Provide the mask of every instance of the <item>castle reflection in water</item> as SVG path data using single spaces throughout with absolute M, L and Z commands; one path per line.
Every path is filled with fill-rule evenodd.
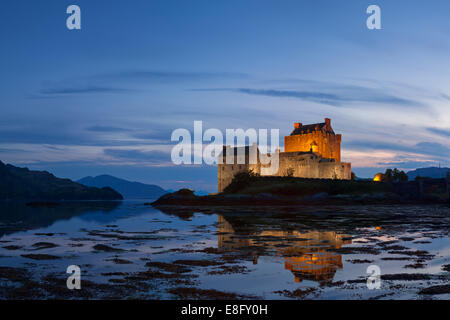
M 243 231 L 240 227 L 238 232 L 229 221 L 219 214 L 218 219 L 219 224 L 218 233 L 218 247 L 222 249 L 236 251 L 242 250 L 252 255 L 254 264 L 258 264 L 258 257 L 263 253 L 267 251 L 273 251 L 278 255 L 284 257 L 284 267 L 292 272 L 295 278 L 295 282 L 300 282 L 304 280 L 310 280 L 320 282 L 325 282 L 332 281 L 337 270 L 343 268 L 342 256 L 332 251 L 338 249 L 347 244 L 351 244 L 351 241 L 347 235 L 337 233 L 333 231 L 315 231 L 303 232 L 293 231 L 273 230 L 268 226 L 266 230 L 261 230 Z

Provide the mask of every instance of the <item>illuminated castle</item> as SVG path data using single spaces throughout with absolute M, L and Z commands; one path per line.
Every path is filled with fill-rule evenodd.
M 341 162 L 341 134 L 335 134 L 331 126 L 331 120 L 326 117 L 325 122 L 306 125 L 299 123 L 294 123 L 294 129 L 290 135 L 284 138 L 285 146 L 285 152 L 279 153 L 279 162 L 278 171 L 270 176 L 290 176 L 304 178 L 327 179 L 334 179 L 351 180 L 351 164 L 347 163 Z M 220 156 L 223 161 L 218 166 L 218 192 L 222 192 L 231 182 L 236 173 L 249 170 L 261 175 L 266 175 L 261 170 L 260 154 L 256 145 L 251 146 L 232 148 L 229 149 L 234 156 L 234 163 L 226 162 L 226 147 Z M 244 163 L 237 160 L 240 158 L 238 149 L 244 149 L 242 153 L 245 158 Z M 254 154 L 257 161 L 253 163 L 250 160 Z

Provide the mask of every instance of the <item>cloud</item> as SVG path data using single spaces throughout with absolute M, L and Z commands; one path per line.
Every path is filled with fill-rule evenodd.
M 15 153 L 30 152 L 27 150 L 23 149 L 7 148 L 0 148 L 0 153 Z
M 358 140 L 354 141 L 343 143 L 343 147 L 345 148 L 357 150 L 387 150 L 391 151 L 413 153 L 420 154 L 431 157 L 444 158 L 450 157 L 450 148 L 446 146 L 439 143 L 425 141 L 417 143 L 414 145 L 408 145 L 385 142 L 373 141 Z
M 98 126 L 92 126 L 87 128 L 88 131 L 97 132 L 126 132 L 130 131 L 130 129 L 118 127 L 108 126 L 102 126 L 96 125 Z
M 345 85 L 340 86 L 317 82 L 309 82 L 319 88 L 308 88 L 304 90 L 265 89 L 241 88 L 222 88 L 200 89 L 194 89 L 194 91 L 227 91 L 255 95 L 283 98 L 293 98 L 337 107 L 353 103 L 372 103 L 392 105 L 407 107 L 421 107 L 425 106 L 421 102 L 396 96 L 385 92 L 383 90 L 359 86 Z M 306 80 L 303 81 L 308 84 Z
M 153 164 L 164 164 L 171 163 L 171 158 L 170 153 L 165 152 L 157 150 L 149 151 L 145 151 L 138 149 L 105 149 L 104 154 L 120 160 L 127 160 L 136 162 L 140 163 Z
M 416 144 L 414 148 L 418 151 L 416 152 L 423 153 L 433 155 L 448 157 L 450 157 L 450 148 L 447 147 L 439 143 L 431 142 L 420 142 Z
M 431 127 L 432 128 L 427 128 L 428 131 L 434 134 L 436 134 L 445 137 L 450 137 L 450 130 L 448 129 L 433 128 Z
M 140 145 L 147 144 L 146 142 L 137 140 L 127 139 L 109 139 L 102 137 L 102 135 L 95 134 L 80 130 L 76 127 L 72 127 L 70 123 L 62 121 L 56 125 L 53 121 L 49 122 L 43 121 L 39 124 L 37 123 L 30 126 L 28 125 L 19 126 L 15 128 L 4 128 L 0 127 L 0 143 L 12 143 L 35 144 L 51 145 L 80 146 L 117 146 Z
M 96 75 L 89 77 L 92 79 L 101 80 L 128 81 L 161 82 L 173 82 L 196 81 L 201 80 L 224 79 L 243 79 L 251 77 L 248 74 L 232 72 L 191 72 L 169 71 L 147 70 L 129 70 L 127 71 L 121 71 Z
M 339 95 L 321 92 L 297 91 L 278 90 L 270 89 L 257 89 L 241 88 L 234 91 L 251 95 L 260 95 L 274 97 L 285 97 L 296 98 L 309 101 L 336 106 L 341 105 L 342 99 Z
M 450 101 L 450 96 L 446 94 L 442 94 L 441 97 L 445 100 L 446 100 Z
M 122 88 L 110 87 L 105 86 L 89 85 L 82 85 L 78 86 L 73 84 L 72 86 L 63 86 L 51 87 L 41 90 L 40 93 L 46 95 L 56 95 L 79 94 L 85 94 L 106 93 L 126 93 L 132 90 Z
M 404 169 L 414 169 L 424 167 L 428 167 L 436 164 L 436 161 L 395 161 L 391 162 L 381 162 L 377 164 L 388 167 L 394 167 Z
M 122 94 L 136 91 L 136 86 L 131 89 L 127 87 L 131 83 L 144 83 L 165 84 L 195 81 L 206 81 L 226 79 L 242 79 L 249 78 L 249 74 L 233 72 L 191 72 L 169 71 L 145 70 L 126 70 L 107 73 L 84 76 L 65 80 L 57 82 L 48 82 L 44 84 L 45 88 L 41 90 L 38 95 L 34 94 L 28 95 L 28 98 L 33 99 L 45 98 L 53 96 L 64 95 L 93 94 Z
M 171 137 L 173 130 L 177 127 L 172 127 L 169 123 L 168 125 L 160 124 L 155 124 L 151 124 L 152 129 L 144 129 L 137 132 L 132 132 L 132 137 L 142 140 L 147 144 L 160 143 L 168 144 L 172 143 L 171 141 Z
M 171 144 L 171 134 L 174 128 L 174 123 L 160 118 L 159 121 L 149 119 L 144 121 L 140 119 L 134 120 L 130 120 L 124 117 L 111 121 L 105 116 L 94 116 L 89 114 L 77 116 L 77 118 L 66 117 L 62 118 L 60 114 L 50 114 L 47 116 L 32 115 L 24 113 L 19 123 L 14 123 L 15 117 L 0 117 L 0 143 L 15 144 L 13 143 L 52 145 L 77 146 L 99 146 L 104 147 L 123 146 L 133 147 L 160 144 Z M 103 119 L 97 122 L 95 119 Z

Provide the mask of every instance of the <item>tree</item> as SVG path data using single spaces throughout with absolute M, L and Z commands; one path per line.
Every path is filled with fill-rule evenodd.
M 250 185 L 253 182 L 259 177 L 259 174 L 253 172 L 253 170 L 245 170 L 247 171 L 243 171 L 236 173 L 232 181 L 224 190 L 225 193 L 234 193 L 239 191 Z
M 391 169 L 387 169 L 383 175 L 383 181 L 386 182 L 392 182 L 393 180 L 393 170 Z
M 408 181 L 408 177 L 407 174 L 403 171 L 401 171 L 396 168 L 393 171 L 393 180 L 396 181 Z
M 292 177 L 294 176 L 294 172 L 295 172 L 294 168 L 290 167 L 286 169 L 285 176 L 288 177 Z
M 396 168 L 392 169 L 387 169 L 383 175 L 382 176 L 382 181 L 385 182 L 393 182 L 408 181 L 408 177 L 406 173 L 403 171 L 401 171 Z

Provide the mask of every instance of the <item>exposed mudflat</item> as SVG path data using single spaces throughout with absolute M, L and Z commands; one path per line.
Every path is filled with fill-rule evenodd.
M 124 202 L 121 206 L 110 208 L 85 206 L 81 209 L 67 208 L 63 206 L 30 208 L 17 213 L 20 219 L 14 220 L 14 212 L 0 211 L 0 299 L 256 299 L 450 299 L 449 285 L 450 275 L 450 208 L 442 205 L 391 205 L 260 207 L 210 207 L 196 208 L 176 206 L 164 208 L 164 212 L 137 202 Z M 66 268 L 75 264 L 81 268 L 81 290 L 68 290 Z M 381 272 L 379 289 L 368 289 L 368 266 L 377 266 Z M 27 220 L 27 214 L 34 215 Z

